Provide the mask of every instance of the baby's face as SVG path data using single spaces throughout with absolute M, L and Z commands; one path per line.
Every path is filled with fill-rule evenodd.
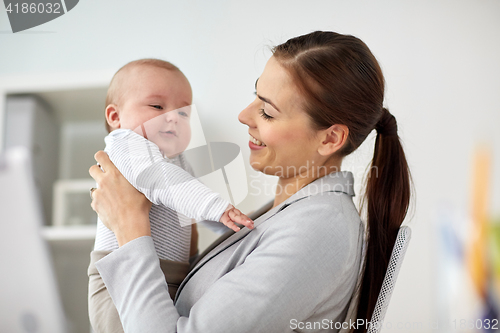
M 173 157 L 184 151 L 189 143 L 191 136 L 190 120 L 192 97 L 191 88 L 186 78 L 180 72 L 149 66 L 139 66 L 132 69 L 124 80 L 123 93 L 118 111 L 120 120 L 120 128 L 131 129 L 158 145 L 164 156 Z

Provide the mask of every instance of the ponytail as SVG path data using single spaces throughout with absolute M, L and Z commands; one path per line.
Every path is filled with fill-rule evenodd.
M 377 134 L 372 164 L 368 175 L 364 200 L 365 207 L 367 211 L 367 241 L 366 252 L 359 291 L 357 314 L 356 318 L 370 321 L 375 307 L 399 228 L 407 213 L 410 199 L 410 174 L 404 152 L 397 133 L 397 124 L 395 118 L 385 107 L 375 127 Z M 366 332 L 367 325 L 355 330 L 355 332 Z

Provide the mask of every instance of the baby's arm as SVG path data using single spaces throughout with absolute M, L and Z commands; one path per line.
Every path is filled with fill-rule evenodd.
M 156 204 L 162 204 L 190 218 L 201 220 L 221 221 L 229 227 L 236 231 L 240 229 L 232 222 L 236 222 L 251 228 L 254 226 L 250 219 L 242 217 L 240 212 L 233 207 L 217 193 L 214 192 L 184 170 L 167 161 L 162 155 L 157 145 L 132 131 L 123 129 L 114 131 L 106 137 L 106 150 L 111 160 L 131 184 L 144 194 L 152 202 Z M 222 218 L 227 210 L 227 216 Z
M 218 221 L 229 204 L 224 200 L 182 169 L 167 161 L 162 155 L 157 145 L 132 131 L 123 129 L 114 131 L 106 137 L 106 151 L 112 161 L 128 181 L 148 198 L 152 202 L 158 205 L 162 204 L 190 218 L 199 219 L 205 219 Z

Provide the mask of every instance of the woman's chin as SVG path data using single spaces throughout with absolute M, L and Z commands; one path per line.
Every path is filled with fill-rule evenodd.
M 249 161 L 252 168 L 257 171 L 263 172 L 265 165 L 255 156 L 253 155 L 256 155 L 252 152 L 250 155 Z

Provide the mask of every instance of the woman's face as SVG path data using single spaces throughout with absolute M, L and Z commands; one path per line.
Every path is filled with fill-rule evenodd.
M 303 177 L 310 177 L 305 172 L 310 172 L 320 156 L 317 150 L 320 141 L 316 132 L 312 127 L 310 118 L 303 109 L 303 99 L 300 95 L 291 77 L 275 58 L 271 57 L 256 84 L 256 99 L 239 114 L 239 121 L 248 126 L 250 135 L 249 146 L 251 150 L 250 163 L 253 168 L 266 174 L 287 178 L 294 177 L 300 174 Z

